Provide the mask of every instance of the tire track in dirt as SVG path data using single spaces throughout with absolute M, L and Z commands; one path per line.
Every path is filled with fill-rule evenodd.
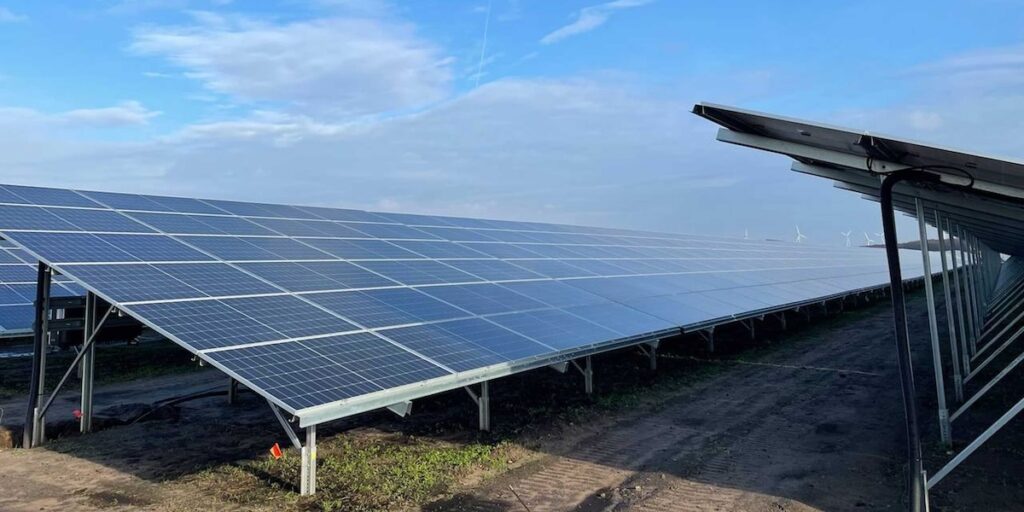
M 898 464 L 899 418 L 891 418 L 891 408 L 878 408 L 878 403 L 899 403 L 894 383 L 888 308 L 873 308 L 864 319 L 775 351 L 758 361 L 787 366 L 737 364 L 727 372 L 689 388 L 654 410 L 641 411 L 581 440 L 572 451 L 552 455 L 511 482 L 519 496 L 532 512 L 571 510 L 791 510 L 842 509 L 869 506 L 879 510 L 899 501 L 899 481 L 886 478 Z M 461 509 L 486 512 L 524 509 L 507 489 L 486 486 L 461 504 Z M 846 480 L 844 495 L 838 498 L 830 495 Z M 802 367 L 837 368 L 841 371 L 826 371 Z

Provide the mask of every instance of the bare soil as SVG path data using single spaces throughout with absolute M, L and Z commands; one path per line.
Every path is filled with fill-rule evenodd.
M 416 502 L 393 501 L 379 509 L 495 511 L 598 510 L 715 510 L 728 511 L 901 510 L 903 497 L 904 431 L 889 304 L 880 303 L 800 326 L 792 315 L 788 332 L 781 331 L 774 317 L 758 324 L 758 341 L 747 341 L 740 330 L 719 332 L 718 353 L 709 355 L 696 337 L 684 337 L 663 345 L 657 373 L 646 369 L 646 358 L 628 351 L 595 358 L 596 395 L 584 396 L 580 376 L 543 370 L 499 380 L 492 385 L 492 435 L 474 433 L 475 408 L 462 391 L 418 401 L 413 416 L 401 420 L 379 412 L 320 429 L 321 443 L 333 440 L 404 444 L 422 440 L 446 447 L 484 443 L 501 447 L 502 465 L 462 473 L 453 485 L 434 489 L 434 497 Z M 0 451 L 0 510 L 300 510 L 332 508 L 327 502 L 297 498 L 289 474 L 264 463 L 270 444 L 287 441 L 263 401 L 252 393 L 243 393 L 237 405 L 227 406 L 222 396 L 182 403 L 170 418 L 105 429 L 87 436 L 66 436 L 38 449 Z M 1024 436 L 1019 418 L 1011 423 L 932 492 L 932 510 L 1023 510 Z M 938 446 L 926 320 L 921 294 L 915 294 L 908 303 L 928 467 L 934 473 L 950 455 Z M 1020 397 L 1024 382 L 1018 377 L 1003 384 L 953 427 L 959 449 Z M 97 408 L 120 401 L 143 402 L 167 390 L 193 390 L 209 384 L 209 375 L 202 373 L 149 380 L 147 386 L 116 385 L 117 397 L 97 391 Z M 320 479 L 332 478 L 321 468 Z

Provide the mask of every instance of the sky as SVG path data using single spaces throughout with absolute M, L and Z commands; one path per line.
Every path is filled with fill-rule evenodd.
M 1013 157 L 1024 158 L 1024 2 L 1019 0 L 810 2 L 623 0 L 418 0 L 410 3 L 381 0 L 150 0 L 62 1 L 0 0 L 0 182 L 21 184 L 594 225 L 689 233 L 794 239 L 797 224 L 811 243 L 843 244 L 842 231 L 852 231 L 854 243 L 881 230 L 877 205 L 835 188 L 828 181 L 790 172 L 788 158 L 715 142 L 716 126 L 689 113 L 695 102 L 710 101 Z M 912 236 L 914 224 L 903 218 L 901 230 Z

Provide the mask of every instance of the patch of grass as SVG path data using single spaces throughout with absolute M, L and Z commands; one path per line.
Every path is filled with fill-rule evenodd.
M 509 444 L 504 442 L 493 444 L 471 443 L 459 444 L 433 439 L 394 435 L 366 438 L 341 434 L 323 440 L 318 446 L 318 477 L 317 494 L 309 498 L 296 498 L 292 485 L 300 479 L 300 456 L 290 449 L 280 461 L 268 458 L 242 462 L 231 466 L 222 466 L 208 471 L 199 477 L 209 489 L 230 501 L 244 505 L 290 504 L 306 510 L 333 511 L 357 511 L 390 510 L 421 502 L 446 493 L 456 484 L 471 474 L 491 474 L 502 471 L 506 467 Z

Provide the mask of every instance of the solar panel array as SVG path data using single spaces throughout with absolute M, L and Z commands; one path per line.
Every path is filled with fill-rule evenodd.
M 35 258 L 4 240 L 0 240 L 0 336 L 19 336 L 31 333 L 34 319 L 34 303 L 36 295 L 37 265 Z M 65 276 L 55 276 L 51 290 L 52 296 L 82 296 L 86 291 Z
M 312 408 L 336 407 L 338 418 L 360 403 L 387 397 L 413 398 L 426 383 L 464 383 L 581 354 L 699 326 L 883 285 L 888 279 L 883 252 L 549 224 L 371 212 L 367 211 L 9 186 L 0 186 L 0 233 L 74 280 L 300 417 Z M 907 265 L 906 276 L 921 275 L 919 266 Z

